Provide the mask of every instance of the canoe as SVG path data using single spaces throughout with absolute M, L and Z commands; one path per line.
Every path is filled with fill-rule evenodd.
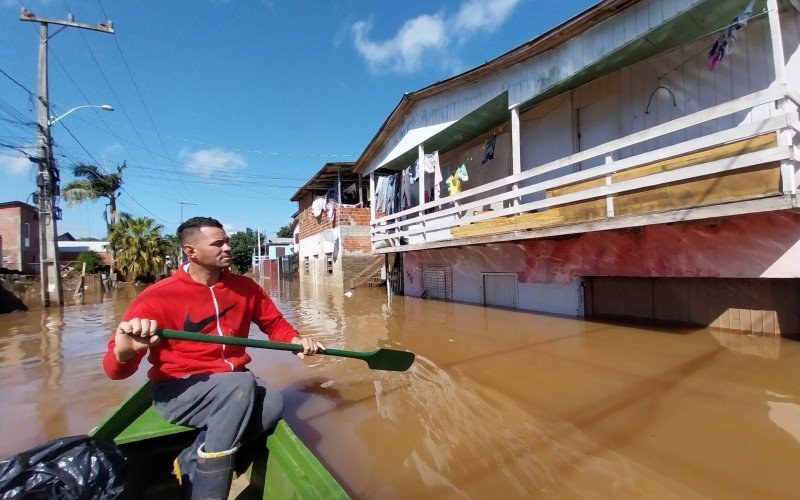
M 128 477 L 123 498 L 179 498 L 179 485 L 172 471 L 172 464 L 178 453 L 193 441 L 198 429 L 171 424 L 164 419 L 152 408 L 151 385 L 148 381 L 132 394 L 103 420 L 101 424 L 89 433 L 94 437 L 115 443 L 128 459 Z M 314 498 L 345 499 L 349 497 L 331 474 L 292 430 L 283 418 L 268 436 L 242 447 L 238 453 L 233 491 L 237 489 L 243 490 L 236 498 L 302 498 Z

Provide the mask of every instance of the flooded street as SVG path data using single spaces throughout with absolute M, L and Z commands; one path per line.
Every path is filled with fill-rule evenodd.
M 630 327 L 397 296 L 388 305 L 384 289 L 358 288 L 350 299 L 337 290 L 293 282 L 281 287 L 267 282 L 267 289 L 288 320 L 305 335 L 313 335 L 327 346 L 361 351 L 382 347 L 414 351 L 418 359 L 407 373 L 372 371 L 362 361 L 322 356 L 302 361 L 287 353 L 252 349 L 252 370 L 281 389 L 286 400 L 285 418 L 353 497 L 364 498 L 796 498 L 800 492 L 797 464 L 800 459 L 800 343 L 711 331 Z M 146 361 L 135 376 L 125 381 L 108 381 L 99 363 L 109 334 L 136 291 L 122 288 L 115 300 L 0 316 L 0 456 L 4 457 L 56 437 L 87 432 L 144 379 Z

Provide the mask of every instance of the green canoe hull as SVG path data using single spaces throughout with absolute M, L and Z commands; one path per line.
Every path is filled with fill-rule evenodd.
M 136 391 L 117 408 L 90 434 L 96 438 L 115 442 L 128 458 L 129 472 L 124 498 L 179 498 L 179 486 L 172 472 L 172 464 L 178 453 L 193 441 L 198 431 L 192 428 L 175 425 L 166 421 L 153 409 L 149 381 Z M 237 473 L 247 477 L 247 487 L 240 497 L 271 499 L 310 498 L 344 499 L 349 497 L 326 468 L 294 433 L 284 420 L 280 420 L 272 433 L 262 440 L 243 446 L 237 455 Z M 243 480 L 237 479 L 236 484 L 241 485 Z

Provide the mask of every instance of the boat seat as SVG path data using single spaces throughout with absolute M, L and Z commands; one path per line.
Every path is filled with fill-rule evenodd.
M 195 428 L 173 424 L 167 421 L 151 406 L 140 415 L 126 428 L 115 437 L 114 441 L 117 445 L 135 442 L 157 437 L 195 431 Z

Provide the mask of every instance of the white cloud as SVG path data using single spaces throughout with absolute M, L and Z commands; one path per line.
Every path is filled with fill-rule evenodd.
M 185 150 L 181 151 L 180 157 L 184 162 L 184 170 L 191 173 L 195 173 L 207 177 L 217 173 L 221 173 L 232 172 L 243 168 L 248 165 L 242 156 L 236 153 L 219 148 L 213 148 L 198 151 L 191 153 Z
M 0 152 L 0 169 L 12 175 L 19 175 L 27 173 L 32 165 L 28 158 L 21 153 L 15 151 L 9 152 L 11 153 Z
M 454 16 L 454 26 L 457 31 L 466 31 L 471 33 L 482 30 L 488 32 L 492 32 L 499 28 L 509 16 L 519 0 L 470 0 L 460 6 L 459 11 Z
M 408 73 L 419 69 L 422 57 L 427 49 L 440 50 L 447 44 L 444 30 L 445 24 L 441 14 L 431 16 L 422 15 L 405 22 L 392 39 L 381 42 L 375 42 L 368 39 L 369 32 L 372 26 L 370 21 L 358 21 L 352 27 L 356 49 L 366 59 L 372 71 L 378 71 L 385 68 L 395 71 Z
M 409 73 L 419 70 L 427 58 L 435 58 L 452 66 L 455 57 L 447 51 L 456 42 L 464 42 L 481 31 L 492 32 L 498 29 L 507 19 L 520 0 L 466 0 L 451 16 L 441 12 L 432 15 L 423 14 L 406 21 L 392 38 L 382 41 L 375 41 L 369 37 L 372 26 L 371 20 L 361 20 L 354 23 L 351 28 L 355 48 L 367 63 L 372 72 L 389 71 L 399 73 Z

